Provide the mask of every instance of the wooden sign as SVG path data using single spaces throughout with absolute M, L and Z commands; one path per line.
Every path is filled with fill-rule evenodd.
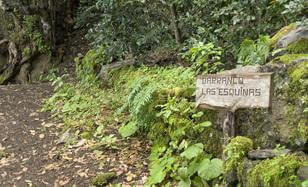
M 230 111 L 234 111 L 239 108 L 265 108 L 271 106 L 271 94 L 272 80 L 271 82 L 272 73 L 251 73 L 247 74 L 211 74 L 204 76 L 197 76 L 197 82 L 196 101 L 197 107 L 203 108 L 216 109 L 226 109 Z

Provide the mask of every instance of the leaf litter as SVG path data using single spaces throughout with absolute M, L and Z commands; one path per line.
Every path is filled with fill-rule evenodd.
M 52 120 L 49 113 L 38 112 L 43 100 L 50 95 L 52 88 L 47 84 L 39 85 L 20 85 L 0 86 L 0 123 L 5 127 L 0 134 L 0 140 L 2 140 L 0 147 L 0 186 L 89 186 L 93 178 L 99 173 L 104 173 L 113 172 L 117 175 L 109 183 L 122 184 L 122 186 L 142 185 L 146 182 L 148 174 L 147 167 L 148 162 L 149 146 L 147 141 L 135 138 L 123 139 L 119 136 L 117 128 L 109 128 L 104 132 L 107 136 L 106 141 L 98 146 L 96 141 L 82 139 L 68 146 L 66 143 L 58 145 L 59 136 L 57 136 L 63 127 L 63 123 Z M 1 152 L 6 152 L 5 156 L 1 156 Z

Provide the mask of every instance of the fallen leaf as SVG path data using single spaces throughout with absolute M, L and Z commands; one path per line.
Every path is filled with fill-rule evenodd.
M 88 177 L 87 173 L 81 170 L 79 170 L 78 172 L 77 170 L 77 175 L 79 175 L 81 177 Z
M 35 112 L 32 113 L 28 116 L 31 117 L 35 117 L 39 116 L 39 114 Z
M 49 128 L 53 126 L 56 126 L 56 124 L 52 123 L 47 123 L 43 122 L 41 125 L 47 128 Z
M 35 136 L 36 132 L 35 130 L 30 130 L 31 135 Z
M 50 164 L 44 167 L 46 170 L 54 170 L 59 168 L 59 165 L 57 164 Z
M 126 179 L 129 183 L 130 182 L 134 179 L 133 178 L 137 177 L 135 175 L 129 172 L 127 175 Z
M 62 179 L 59 179 L 58 182 L 59 185 L 62 186 L 67 185 L 65 184 L 69 183 L 70 179 L 68 177 L 64 176 L 62 176 Z
M 3 178 L 7 176 L 7 172 L 3 171 L 5 172 L 0 175 L 3 177 Z
M 40 139 L 44 139 L 45 137 L 45 135 L 44 134 L 40 134 L 39 137 Z

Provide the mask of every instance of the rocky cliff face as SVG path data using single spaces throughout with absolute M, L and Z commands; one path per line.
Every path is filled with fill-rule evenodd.
M 272 107 L 271 109 L 239 110 L 237 114 L 239 133 L 247 136 L 253 139 L 255 143 L 255 147 L 268 148 L 273 148 L 278 144 L 284 145 L 295 150 L 305 150 L 307 153 L 308 123 L 307 119 L 308 99 L 308 79 L 308 27 L 298 26 L 291 26 L 285 27 L 272 38 L 273 45 L 272 56 L 269 63 L 263 66 L 258 68 L 257 72 L 273 72 L 274 86 L 273 90 Z M 288 28 L 290 32 L 285 32 Z
M 24 83 L 37 80 L 42 73 L 47 70 L 50 63 L 55 53 L 55 48 L 57 44 L 62 42 L 64 37 L 71 28 L 74 22 L 72 18 L 75 10 L 78 4 L 77 0 L 58 1 L 54 0 L 0 0 L 0 75 L 0 84 L 4 84 L 10 81 Z
M 271 38 L 270 43 L 272 50 L 271 56 L 267 64 L 262 66 L 245 67 L 245 72 L 273 72 L 273 80 L 274 84 L 273 89 L 272 107 L 269 109 L 241 109 L 236 112 L 237 135 L 250 138 L 253 142 L 253 150 L 247 150 L 246 153 L 240 153 L 242 159 L 237 159 L 236 167 L 233 167 L 232 171 L 227 173 L 226 178 L 229 185 L 240 182 L 244 186 L 291 186 L 292 180 L 287 178 L 293 176 L 295 180 L 296 174 L 302 181 L 307 179 L 307 167 L 303 166 L 308 164 L 308 142 L 308 73 L 308 26 L 301 24 L 292 24 L 282 29 Z M 278 156 L 276 151 L 282 151 L 282 155 L 288 154 L 286 156 Z M 235 159 L 231 155 L 227 160 L 227 163 Z M 238 146 L 238 142 L 227 146 Z M 234 69 L 233 72 L 242 71 L 241 69 Z M 276 165 L 283 165 L 283 168 L 276 167 Z

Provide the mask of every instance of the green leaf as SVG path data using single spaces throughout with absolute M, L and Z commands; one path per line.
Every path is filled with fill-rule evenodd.
M 301 187 L 308 187 L 308 179 L 306 180 L 301 183 Z
M 187 180 L 189 177 L 188 171 L 187 167 L 181 167 L 180 169 L 179 167 L 178 173 L 179 177 L 183 180 Z
M 199 143 L 192 145 L 189 147 L 183 152 L 182 152 L 180 156 L 183 157 L 184 157 L 190 160 L 191 159 L 195 157 L 196 157 L 203 152 L 203 147 L 204 147 L 202 143 Z
M 212 123 L 210 121 L 206 121 L 206 122 L 201 123 L 193 127 L 195 128 L 193 129 L 197 129 L 201 127 L 208 127 L 212 126 Z
M 215 158 L 210 161 L 209 159 L 205 159 L 201 162 L 200 167 L 198 171 L 198 175 L 203 178 L 207 180 L 211 180 L 218 177 L 219 176 L 223 173 L 223 161 L 220 159 Z
M 198 112 L 197 114 L 193 114 L 192 117 L 193 118 L 195 119 L 198 118 L 202 117 L 204 114 L 203 112 Z
M 189 179 L 185 180 L 181 180 L 179 183 L 179 187 L 191 187 L 191 180 Z
M 192 181 L 192 185 L 196 187 L 209 187 L 209 186 L 206 181 L 202 179 L 198 176 L 195 176 Z
M 164 165 L 163 165 L 159 162 L 155 162 L 152 166 L 150 170 L 150 176 L 148 182 L 150 184 L 156 184 L 160 183 L 164 180 L 166 173 L 164 170 L 165 169 Z
M 134 134 L 138 129 L 138 128 L 135 122 L 130 122 L 127 124 L 122 126 L 119 130 L 119 132 L 123 138 L 129 137 L 130 136 Z
M 200 163 L 200 159 L 197 157 L 198 158 L 194 158 L 194 160 L 189 164 L 188 169 L 189 177 L 190 177 L 196 173 L 198 171 Z

